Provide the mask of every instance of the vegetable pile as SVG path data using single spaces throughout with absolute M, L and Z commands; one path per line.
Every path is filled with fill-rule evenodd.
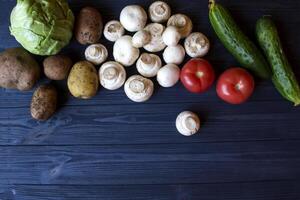
M 230 68 L 217 78 L 213 67 L 208 60 L 202 59 L 209 51 L 211 45 L 209 39 L 202 33 L 193 31 L 193 22 L 187 15 L 179 13 L 173 15 L 170 7 L 166 2 L 158 1 L 151 4 L 147 12 L 140 5 L 129 5 L 122 9 L 119 20 L 113 20 L 104 24 L 100 12 L 94 7 L 83 7 L 75 20 L 66 0 L 18 0 L 16 5 L 11 14 L 11 33 L 24 48 L 16 48 L 8 49 L 0 54 L 0 87 L 11 89 L 26 90 L 32 89 L 40 76 L 40 69 L 38 64 L 26 50 L 36 55 L 52 55 L 44 59 L 43 70 L 46 77 L 51 80 L 67 80 L 68 89 L 73 96 L 80 99 L 89 99 L 96 95 L 100 86 L 109 90 L 115 90 L 122 88 L 129 99 L 135 102 L 144 102 L 150 99 L 154 91 L 154 76 L 159 85 L 167 88 L 175 86 L 180 80 L 184 87 L 190 92 L 199 94 L 209 90 L 217 79 L 216 92 L 221 99 L 230 104 L 241 104 L 248 100 L 254 92 L 255 84 L 254 79 L 251 73 L 262 79 L 272 78 L 274 84 L 282 96 L 298 105 L 300 104 L 300 88 L 290 65 L 283 51 L 276 27 L 269 17 L 264 17 L 258 20 L 257 24 L 256 35 L 262 51 L 240 29 L 227 9 L 213 0 L 209 0 L 209 18 L 212 26 L 220 40 L 242 66 Z M 41 120 L 48 120 L 56 112 L 58 92 L 52 84 L 39 86 L 33 94 L 31 106 L 31 114 L 34 119 Z M 179 133 L 186 136 L 190 136 L 198 132 L 200 128 L 200 119 L 194 112 L 184 111 L 177 116 L 176 125 Z M 73 63 L 71 59 L 64 55 L 58 54 L 62 48 L 68 44 L 73 34 L 73 26 L 75 22 L 74 36 L 81 45 L 88 45 L 85 51 L 86 60 Z M 102 34 L 109 42 L 114 42 L 113 53 L 114 61 L 107 61 L 109 52 L 105 46 L 99 43 Z M 130 77 L 126 77 L 126 68 L 135 65 L 138 73 Z M 186 63 L 182 64 L 187 55 L 192 58 Z M 100 66 L 98 73 L 95 66 Z M 162 54 L 163 62 L 160 57 Z M 150 19 L 151 23 L 147 24 Z

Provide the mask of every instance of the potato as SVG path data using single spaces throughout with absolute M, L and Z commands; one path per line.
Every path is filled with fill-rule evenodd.
M 55 112 L 57 107 L 57 92 L 55 87 L 51 85 L 43 85 L 39 87 L 38 87 L 34 93 L 32 98 L 31 105 L 31 114 L 34 119 L 39 120 L 46 120 L 50 118 Z
M 17 89 L 21 91 L 30 90 L 34 85 L 39 78 L 40 74 L 40 69 L 38 63 L 34 59 L 25 49 L 21 48 L 10 48 L 0 54 L 0 87 L 11 89 Z
M 56 56 L 51 56 L 47 58 L 43 61 L 44 73 L 46 76 L 47 77 L 52 80 L 63 80 L 67 78 L 69 72 L 71 67 L 72 67 L 72 61 L 69 57 L 62 55 L 54 55 Z
M 98 75 L 94 65 L 87 61 L 82 61 L 77 63 L 72 67 L 67 82 L 69 90 L 74 97 L 85 99 L 88 99 L 96 95 L 98 88 L 99 84 Z
M 97 9 L 90 7 L 84 7 L 86 8 L 82 8 L 77 18 L 75 29 L 75 36 L 77 40 L 80 44 L 93 44 L 98 42 L 101 36 L 103 29 L 103 24 L 101 15 L 98 11 Z

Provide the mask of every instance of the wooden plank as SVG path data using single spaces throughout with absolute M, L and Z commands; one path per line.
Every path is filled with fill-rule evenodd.
M 299 150 L 300 141 L 281 142 L 265 142 L 261 142 L 189 144 L 137 145 L 73 146 L 31 146 L 1 147 L 0 156 L 0 184 L 58 184 L 79 185 L 102 184 L 100 185 L 131 184 L 174 184 L 209 183 L 232 182 L 254 181 L 275 180 L 296 180 L 300 178 L 300 154 Z
M 62 200 L 80 200 L 84 199 L 93 200 L 143 200 L 147 199 L 168 200 L 197 200 L 201 199 L 210 200 L 235 200 L 239 199 L 248 200 L 298 200 L 300 193 L 300 185 L 294 181 L 268 181 L 264 182 L 252 182 L 230 183 L 208 184 L 204 184 L 164 185 L 118 185 L 114 186 L 92 185 L 87 186 L 79 185 L 74 186 L 66 185 L 18 185 L 8 186 L 0 189 L 0 198 L 4 200 L 31 200 L 35 199 L 44 200 Z
M 122 144 L 167 143 L 213 142 L 236 141 L 277 140 L 287 140 L 300 139 L 298 122 L 300 115 L 299 111 L 285 103 L 281 104 L 269 102 L 250 102 L 242 106 L 227 106 L 221 102 L 220 103 L 192 104 L 189 106 L 183 103 L 179 104 L 154 104 L 150 105 L 144 104 L 115 105 L 73 106 L 68 106 L 62 107 L 52 119 L 45 122 L 37 122 L 31 118 L 28 108 L 14 108 L 0 109 L 0 145 L 10 145 L 51 144 L 62 145 L 66 144 L 70 145 L 81 144 Z M 184 137 L 178 134 L 174 123 L 178 113 L 186 109 L 195 111 L 200 115 L 203 121 L 203 125 L 200 134 L 194 137 Z

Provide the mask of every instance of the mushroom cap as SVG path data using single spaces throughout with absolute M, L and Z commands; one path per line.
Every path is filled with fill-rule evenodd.
M 180 75 L 180 69 L 177 65 L 173 64 L 167 64 L 158 71 L 157 76 L 157 80 L 159 84 L 163 87 L 172 87 L 179 81 Z
M 143 53 L 138 60 L 136 66 L 139 73 L 145 77 L 149 77 L 148 78 L 156 76 L 158 72 L 162 65 L 162 63 L 160 57 L 154 54 L 144 53 Z
M 168 26 L 165 30 L 162 36 L 162 38 L 164 42 L 167 46 L 176 46 L 179 42 L 181 38 L 181 35 L 178 30 L 177 27 L 173 26 Z
M 144 30 L 139 30 L 141 31 L 136 32 L 133 37 L 132 39 L 132 43 L 134 47 L 139 48 L 143 47 L 144 46 L 150 42 L 151 40 L 151 35 L 148 31 Z
M 129 99 L 130 99 L 135 102 L 144 102 L 148 100 L 152 95 L 154 90 L 154 86 L 153 82 L 149 79 L 143 77 L 139 75 L 132 75 L 125 83 L 124 90 Z
M 133 65 L 136 60 L 138 59 L 139 55 L 140 52 L 138 48 L 133 47 L 132 42 L 132 38 L 133 37 L 125 35 L 127 36 L 123 36 L 116 41 L 113 48 L 113 55 L 115 60 L 125 66 L 129 66 Z
M 150 6 L 148 11 L 150 18 L 152 22 L 162 23 L 167 21 L 170 18 L 171 14 L 171 10 L 170 6 L 166 3 L 162 1 L 154 1 Z
M 166 46 L 163 41 L 162 39 L 162 35 L 166 27 L 161 24 L 157 23 L 149 23 L 145 28 L 146 31 L 150 32 L 151 36 L 151 42 L 144 46 L 144 49 L 150 52 L 158 52 L 163 50 Z
M 183 46 L 179 44 L 175 46 L 169 46 L 164 50 L 163 57 L 165 62 L 168 63 L 174 63 L 172 64 L 180 65 L 183 61 L 185 57 L 185 49 L 182 47 Z
M 108 56 L 108 52 L 105 46 L 101 44 L 92 44 L 87 47 L 85 51 L 85 59 L 89 61 L 95 65 L 99 65 L 104 62 L 107 58 Z
M 107 23 L 104 28 L 104 35 L 106 39 L 112 42 L 114 42 L 122 36 L 124 35 L 125 31 L 124 27 L 122 25 L 119 21 L 115 20 L 112 20 Z
M 193 25 L 191 19 L 187 16 L 183 14 L 175 14 L 170 17 L 167 24 L 168 26 L 172 26 L 170 25 L 177 27 L 180 34 L 181 34 L 181 38 L 184 38 L 188 36 L 192 31 Z
M 100 84 L 105 88 L 109 90 L 116 90 L 120 88 L 125 83 L 126 77 L 126 72 L 124 68 L 121 64 L 118 63 L 113 61 L 109 61 L 111 62 L 107 62 L 102 65 L 99 70 L 99 76 Z
M 176 127 L 179 133 L 180 133 L 185 136 L 190 136 L 195 134 L 199 131 L 200 127 L 200 120 L 198 116 L 194 113 L 189 111 L 185 111 L 181 113 L 180 113 L 177 118 L 176 121 Z
M 120 21 L 123 26 L 127 31 L 131 32 L 135 32 L 141 30 L 145 27 L 147 20 L 147 14 L 146 12 L 141 6 L 137 5 L 129 5 L 122 9 L 120 16 Z
M 192 58 L 201 57 L 205 56 L 208 52 L 210 48 L 210 43 L 207 37 L 203 34 L 199 32 L 197 32 L 190 34 L 185 40 L 184 46 L 185 46 L 186 53 Z

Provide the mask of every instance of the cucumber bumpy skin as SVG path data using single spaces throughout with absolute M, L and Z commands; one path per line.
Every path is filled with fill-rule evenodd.
M 266 60 L 261 52 L 255 45 L 242 31 L 238 26 L 226 8 L 219 4 L 218 4 L 213 0 L 209 0 L 209 17 L 211 24 L 217 35 L 223 44 L 227 49 L 236 59 L 242 66 L 250 70 L 254 73 L 259 77 L 263 79 L 267 79 L 271 78 L 271 71 Z
M 265 16 L 257 21 L 256 28 L 256 35 L 261 47 L 264 51 L 267 57 L 273 71 L 272 80 L 275 86 L 282 96 L 288 100 L 296 104 L 294 105 L 296 106 L 300 104 L 300 88 L 296 78 L 294 74 L 287 58 L 283 50 L 277 29 L 274 23 L 270 17 Z

